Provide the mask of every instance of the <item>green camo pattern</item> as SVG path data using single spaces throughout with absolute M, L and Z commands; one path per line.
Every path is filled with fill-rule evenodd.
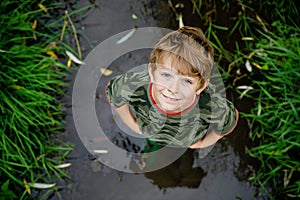
M 236 121 L 236 113 L 233 104 L 219 94 L 214 92 L 213 86 L 211 84 L 199 94 L 198 103 L 194 104 L 192 108 L 180 115 L 172 116 L 168 116 L 160 112 L 152 103 L 148 93 L 149 93 L 150 78 L 147 69 L 139 72 L 130 72 L 114 77 L 108 84 L 106 88 L 106 93 L 108 101 L 116 108 L 128 103 L 136 114 L 137 122 L 143 134 L 153 141 L 160 143 L 178 147 L 187 147 L 204 138 L 208 131 L 213 128 L 218 134 L 224 134 L 229 132 L 234 128 Z

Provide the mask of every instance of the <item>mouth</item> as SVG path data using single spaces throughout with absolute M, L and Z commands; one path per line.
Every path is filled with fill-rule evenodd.
M 172 103 L 177 103 L 181 100 L 180 99 L 167 96 L 163 94 L 162 95 L 167 102 Z

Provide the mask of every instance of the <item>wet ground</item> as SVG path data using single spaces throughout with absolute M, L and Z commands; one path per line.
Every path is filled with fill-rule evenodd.
M 196 159 L 194 150 L 188 150 L 178 159 L 168 166 L 156 171 L 144 173 L 128 173 L 115 170 L 103 165 L 85 149 L 79 138 L 73 121 L 71 108 L 69 108 L 66 120 L 66 131 L 65 140 L 74 144 L 75 150 L 71 153 L 66 162 L 72 162 L 69 172 L 72 180 L 66 180 L 67 188 L 59 191 L 59 195 L 54 194 L 53 199 L 66 199 L 79 200 L 83 199 L 94 200 L 121 200 L 125 199 L 132 200 L 162 199 L 167 200 L 176 199 L 180 200 L 199 199 L 211 200 L 244 199 L 256 199 L 257 190 L 248 179 L 254 171 L 245 152 L 248 141 L 246 121 L 241 120 L 234 133 L 217 143 L 212 151 L 202 159 Z M 83 31 L 93 46 L 95 46 L 114 34 L 136 27 L 152 26 L 173 29 L 177 29 L 178 25 L 174 13 L 168 5 L 167 1 L 139 0 L 113 0 L 109 1 L 99 0 L 92 3 L 98 5 L 86 13 L 83 21 L 77 24 Z M 131 151 L 139 151 L 142 146 L 141 140 L 137 141 L 131 136 L 126 135 L 116 125 L 113 119 L 110 107 L 106 102 L 103 92 L 106 82 L 112 77 L 104 77 L 100 82 L 96 94 L 96 110 L 99 114 L 98 119 L 103 127 L 108 138 L 119 147 Z M 123 55 L 109 66 L 114 71 L 113 75 L 124 73 L 133 67 L 147 62 L 149 50 L 142 50 Z M 83 56 L 85 56 L 91 51 L 92 47 L 82 39 Z M 90 4 L 90 1 L 78 1 L 81 6 Z M 236 100 L 235 105 L 239 108 L 243 103 Z M 69 98 L 67 104 L 71 107 L 71 98 Z M 68 93 L 71 95 L 72 90 L 70 86 Z M 138 19 L 132 18 L 133 13 Z

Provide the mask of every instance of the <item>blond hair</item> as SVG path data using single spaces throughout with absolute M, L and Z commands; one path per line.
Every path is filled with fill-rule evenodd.
M 213 58 L 214 54 L 213 47 L 209 43 L 209 42 L 200 28 L 185 26 L 181 28 L 166 35 L 158 41 L 154 47 L 151 53 L 149 61 L 152 65 L 153 72 L 156 68 L 156 64 L 162 64 L 166 58 L 170 58 L 171 62 L 171 67 L 175 69 L 178 73 L 199 78 L 199 84 L 201 88 L 205 81 L 209 79 L 211 70 L 214 64 Z

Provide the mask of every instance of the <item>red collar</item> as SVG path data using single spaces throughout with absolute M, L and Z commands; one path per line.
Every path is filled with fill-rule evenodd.
M 170 113 L 163 110 L 157 105 L 152 95 L 152 91 L 153 83 L 150 83 L 149 91 L 148 91 L 150 95 L 149 94 L 151 101 L 151 102 L 155 107 L 158 110 L 162 113 L 168 116 L 177 116 L 182 114 L 190 110 L 195 104 L 198 100 L 199 96 L 197 94 L 196 97 L 194 100 L 194 101 L 189 107 L 182 111 L 173 113 Z

